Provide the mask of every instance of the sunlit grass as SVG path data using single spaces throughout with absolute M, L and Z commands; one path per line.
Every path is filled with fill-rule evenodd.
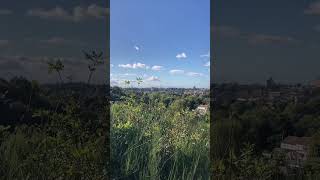
M 140 102 L 132 98 L 131 99 L 113 104 L 111 108 L 112 121 L 111 136 L 112 147 L 111 145 L 112 170 L 113 178 L 150 179 L 209 179 L 209 125 L 208 114 L 204 115 L 200 115 L 193 111 L 184 108 L 174 103 L 167 107 L 157 99 L 152 99 L 148 103 Z

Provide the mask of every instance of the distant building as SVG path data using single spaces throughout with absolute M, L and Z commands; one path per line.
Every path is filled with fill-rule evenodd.
M 271 100 L 275 100 L 280 97 L 281 97 L 281 92 L 277 91 L 272 91 L 268 93 L 268 98 Z
M 208 105 L 199 105 L 196 109 L 196 111 L 203 115 L 204 114 L 208 111 Z
M 286 161 L 288 166 L 291 167 L 297 168 L 301 167 L 304 161 L 306 161 L 308 155 L 310 140 L 312 139 L 309 137 L 304 137 L 288 136 L 282 141 L 280 146 L 281 150 L 285 152 L 286 156 Z
M 313 80 L 315 81 L 311 81 L 310 85 L 313 87 L 318 88 L 320 88 L 320 80 Z
M 276 84 L 272 77 L 271 77 L 266 81 L 266 85 L 268 89 L 272 89 L 276 87 Z

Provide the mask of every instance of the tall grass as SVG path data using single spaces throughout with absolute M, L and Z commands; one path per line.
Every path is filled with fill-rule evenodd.
M 111 136 L 111 154 L 112 178 L 117 179 L 169 179 L 167 180 L 182 179 L 190 180 L 199 179 L 209 179 L 209 124 L 208 115 L 200 115 L 179 105 L 174 102 L 167 107 L 157 98 L 152 99 L 147 102 L 141 102 L 136 98 L 128 98 L 126 101 L 118 102 L 112 105 L 111 110 L 112 121 Z

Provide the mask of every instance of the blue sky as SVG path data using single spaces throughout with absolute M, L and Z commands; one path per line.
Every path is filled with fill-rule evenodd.
M 111 0 L 111 21 L 110 25 L 111 29 L 110 49 L 111 63 L 111 85 L 124 86 L 124 80 L 132 80 L 132 86 L 137 86 L 134 80 L 138 77 L 143 77 L 142 87 L 208 87 L 210 80 L 209 64 L 210 36 L 210 0 L 164 0 L 160 1 L 140 0 Z

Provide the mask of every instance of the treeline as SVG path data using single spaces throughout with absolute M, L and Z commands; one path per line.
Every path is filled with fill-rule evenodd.
M 124 99 L 130 97 L 133 99 L 142 103 L 148 104 L 150 100 L 157 100 L 157 101 L 162 103 L 167 107 L 173 103 L 175 100 L 176 102 L 174 103 L 180 103 L 181 107 L 181 108 L 186 109 L 192 110 L 196 109 L 199 105 L 206 104 L 208 105 L 210 100 L 209 94 L 199 95 L 179 95 L 167 92 L 154 92 L 150 93 L 146 92 L 142 92 L 138 90 L 133 90 L 131 89 L 114 86 L 115 87 L 111 87 L 110 91 L 111 99 L 112 102 L 123 101 L 127 99 Z

